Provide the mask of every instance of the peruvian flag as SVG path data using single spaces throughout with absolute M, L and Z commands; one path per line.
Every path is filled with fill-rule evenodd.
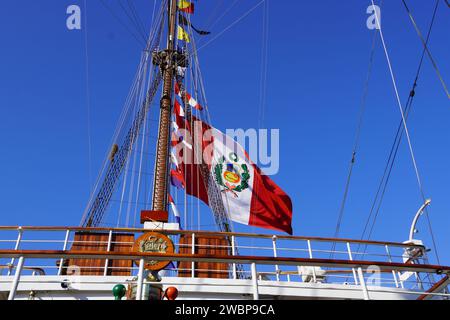
M 181 159 L 178 169 L 184 176 L 186 192 L 191 195 L 199 198 L 207 204 L 209 203 L 207 188 L 201 175 L 201 166 L 206 166 L 220 191 L 225 208 L 231 220 L 242 224 L 283 231 L 292 234 L 292 202 L 288 195 L 267 176 L 263 174 L 256 164 L 251 161 L 246 151 L 234 140 L 220 131 L 193 117 L 193 130 L 189 127 L 190 123 L 186 122 L 182 117 L 176 116 L 178 127 L 183 128 L 191 133 L 192 149 L 185 148 L 182 144 L 177 145 L 175 153 Z

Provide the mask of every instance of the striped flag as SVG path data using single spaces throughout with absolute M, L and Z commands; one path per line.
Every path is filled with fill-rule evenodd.
M 183 174 L 180 171 L 172 169 L 170 173 L 171 183 L 173 186 L 182 189 L 184 189 L 186 184 L 185 181 Z
M 192 143 L 191 145 L 190 141 L 186 141 L 185 137 L 182 135 L 176 122 L 173 121 L 172 124 L 173 131 L 172 132 L 172 146 L 176 146 L 179 142 L 180 143 L 184 144 L 187 148 L 192 149 Z
M 180 103 L 176 100 L 175 99 L 174 108 L 176 110 L 174 110 L 176 114 L 177 115 L 181 117 L 185 117 L 184 109 L 183 108 Z
M 171 195 L 169 193 L 169 203 L 173 212 L 175 217 L 175 221 L 180 225 L 180 229 L 182 230 L 181 226 L 181 222 L 180 215 L 178 209 L 177 209 L 173 199 Z
M 175 154 L 173 153 L 173 149 L 170 153 L 170 162 L 176 166 L 177 168 L 179 165 L 179 163 L 177 159 Z
M 182 100 L 187 102 L 190 106 L 200 111 L 204 109 L 203 108 L 189 93 L 181 91 L 179 86 L 178 83 L 175 83 L 175 94 L 179 96 Z M 184 95 L 186 99 L 184 100 L 183 95 Z

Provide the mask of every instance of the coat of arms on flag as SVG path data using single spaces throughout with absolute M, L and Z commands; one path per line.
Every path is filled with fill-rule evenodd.
M 225 156 L 218 160 L 218 164 L 214 166 L 214 171 L 215 179 L 217 184 L 222 187 L 222 192 L 228 192 L 232 194 L 235 198 L 239 198 L 239 193 L 244 190 L 249 188 L 248 182 L 250 178 L 250 176 L 248 167 L 245 163 L 239 164 L 240 159 L 236 153 L 230 153 L 227 160 Z

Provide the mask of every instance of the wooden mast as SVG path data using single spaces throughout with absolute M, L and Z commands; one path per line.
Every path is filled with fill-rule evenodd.
M 174 61 L 173 56 L 175 43 L 176 27 L 177 5 L 177 0 L 168 0 L 168 36 L 167 49 L 159 54 L 165 61 L 159 65 L 163 74 L 163 90 L 160 105 L 160 118 L 154 174 L 154 183 L 152 207 L 152 211 L 167 211 L 167 205 L 168 191 L 169 155 L 170 121 L 172 102 L 173 81 L 174 75 Z

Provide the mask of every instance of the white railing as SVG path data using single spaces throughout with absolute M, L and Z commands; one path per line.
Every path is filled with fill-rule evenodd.
M 195 238 L 204 235 L 217 235 L 218 233 L 179 231 L 157 231 L 172 237 L 177 252 L 183 247 L 190 247 L 190 255 L 179 255 L 159 257 L 152 256 L 152 260 L 188 261 L 191 268 L 185 269 L 178 268 L 173 264 L 165 269 L 167 276 L 176 276 L 183 271 L 193 277 L 199 272 L 210 272 L 223 273 L 224 278 L 252 280 L 254 298 L 258 298 L 258 279 L 282 282 L 299 282 L 343 284 L 360 286 L 364 299 L 370 299 L 368 287 L 384 287 L 423 293 L 432 288 L 439 280 L 450 272 L 446 267 L 430 266 L 423 246 L 399 243 L 311 237 L 295 237 L 233 233 L 219 233 L 229 239 L 229 245 L 221 246 L 231 254 L 225 257 L 210 257 L 198 254 L 199 250 L 216 246 L 196 244 Z M 136 267 L 111 267 L 108 262 L 115 259 L 141 261 L 140 266 L 144 266 L 142 261 L 151 257 L 123 253 L 119 257 L 110 251 L 113 244 L 131 245 L 133 242 L 118 242 L 112 241 L 114 233 L 131 233 L 136 237 L 150 230 L 138 229 L 103 229 L 36 227 L 0 227 L 0 275 L 13 276 L 10 294 L 13 299 L 21 274 L 42 275 L 64 275 L 69 267 L 64 266 L 64 260 L 72 256 L 69 249 L 73 245 L 75 232 L 80 231 L 102 232 L 109 235 L 107 241 L 96 241 L 95 244 L 102 245 L 103 249 L 93 255 L 86 252 L 85 256 L 76 256 L 77 259 L 104 259 L 103 276 L 116 269 L 128 270 L 130 275 L 138 276 L 137 287 L 138 296 L 142 296 L 143 269 Z M 212 270 L 196 268 L 196 262 L 224 262 L 230 266 L 229 270 Z M 192 244 L 184 245 L 179 243 L 180 234 L 192 236 Z M 99 267 L 83 267 L 84 270 L 97 269 Z

